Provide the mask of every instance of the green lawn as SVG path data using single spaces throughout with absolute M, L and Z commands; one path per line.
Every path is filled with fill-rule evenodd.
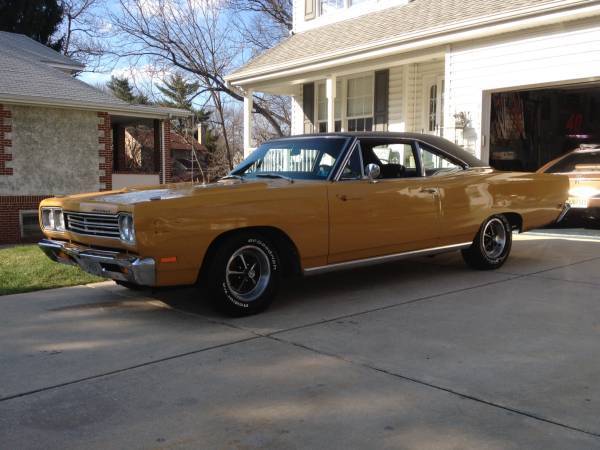
M 101 281 L 104 279 L 87 274 L 76 267 L 56 263 L 47 258 L 37 245 L 24 245 L 0 249 L 0 295 L 4 295 L 83 284 Z

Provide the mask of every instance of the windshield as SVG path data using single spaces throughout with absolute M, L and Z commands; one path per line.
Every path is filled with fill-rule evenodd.
M 312 137 L 310 138 L 284 139 L 265 143 L 258 148 L 232 172 L 232 174 L 249 178 L 263 177 L 267 174 L 295 179 L 308 180 L 326 180 L 330 175 L 336 163 L 341 156 L 347 142 L 348 137 Z
M 556 163 L 547 170 L 548 173 L 561 173 L 582 172 L 586 173 L 591 172 L 598 172 L 600 175 L 600 151 L 596 152 L 572 153 Z

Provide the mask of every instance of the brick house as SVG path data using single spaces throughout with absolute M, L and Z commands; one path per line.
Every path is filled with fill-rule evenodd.
M 75 78 L 74 75 L 84 69 L 81 64 L 54 51 L 23 35 L 0 31 L 0 244 L 13 243 L 36 239 L 39 232 L 36 207 L 43 198 L 80 192 L 116 189 L 132 185 L 144 185 L 170 182 L 172 175 L 170 118 L 188 116 L 189 112 L 170 108 L 130 105 Z M 154 147 L 149 162 L 142 171 L 132 172 L 119 165 L 124 147 L 120 142 L 124 136 L 121 130 L 129 126 L 143 126 L 152 131 Z

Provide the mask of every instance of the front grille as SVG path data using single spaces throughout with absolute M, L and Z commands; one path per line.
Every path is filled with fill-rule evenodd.
M 118 215 L 90 213 L 70 212 L 66 211 L 64 214 L 66 230 L 79 234 L 104 237 L 120 238 Z

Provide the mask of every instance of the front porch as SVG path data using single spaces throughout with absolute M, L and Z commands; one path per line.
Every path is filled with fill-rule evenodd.
M 244 113 L 244 147 L 246 156 L 256 147 L 252 134 L 252 95 L 257 92 L 290 96 L 292 104 L 292 118 L 291 131 L 293 135 L 312 133 L 370 131 L 411 132 L 433 134 L 447 138 L 477 155 L 477 134 L 469 131 L 464 117 L 455 117 L 448 106 L 446 79 L 446 58 L 443 49 L 423 54 L 404 55 L 367 63 L 342 65 L 325 70 L 304 72 L 293 76 L 274 77 L 268 80 L 246 80 L 236 83 L 245 92 Z

